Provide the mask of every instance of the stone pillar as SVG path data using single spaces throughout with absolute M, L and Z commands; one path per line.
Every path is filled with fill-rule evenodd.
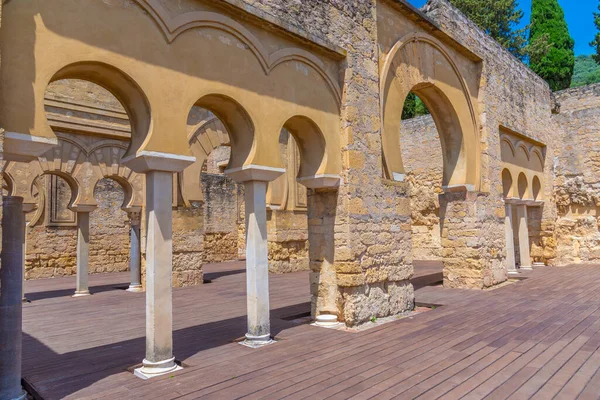
M 24 224 L 23 231 L 23 235 L 22 265 L 22 302 L 27 302 L 28 301 L 25 294 L 25 287 L 24 289 L 25 283 L 26 264 L 27 242 L 27 230 L 28 224 L 26 220 L 26 213 L 23 213 L 23 220 Z
M 512 205 L 507 203 L 505 206 L 505 226 L 506 248 L 507 255 L 506 260 L 507 271 L 509 275 L 517 275 L 518 273 L 515 262 L 514 234 L 513 224 L 513 220 Z
M 248 330 L 245 343 L 252 347 L 262 346 L 271 342 L 270 325 L 269 289 L 268 278 L 268 250 L 266 216 L 266 194 L 268 182 L 262 181 L 245 181 L 244 185 L 246 236 L 246 263 L 247 285 L 247 314 Z
M 146 219 L 147 223 L 146 242 L 146 354 L 142 367 L 135 370 L 135 375 L 143 379 L 147 379 L 180 369 L 176 363 L 173 354 L 172 319 L 172 185 L 173 173 L 164 171 L 148 171 L 145 176 L 146 182 Z
M 26 399 L 26 395 L 21 386 L 22 338 L 22 264 L 24 218 L 23 209 L 23 197 L 3 197 L 2 238 L 2 245 L 0 277 L 0 400 Z
M 445 193 L 440 196 L 440 223 L 442 235 L 442 251 L 444 267 L 444 286 L 451 288 L 462 288 L 481 289 L 494 286 L 507 280 L 508 276 L 505 261 L 505 237 L 502 217 L 504 205 L 501 199 L 485 193 L 468 191 L 466 187 L 452 187 L 446 189 Z
M 73 297 L 80 297 L 90 295 L 88 283 L 89 267 L 89 217 L 90 213 L 96 207 L 80 207 L 72 209 L 77 212 L 77 273 L 76 290 Z
M 334 260 L 335 256 L 335 225 L 337 198 L 338 194 L 337 190 L 310 190 L 308 196 L 308 228 L 310 265 L 311 313 L 318 326 L 331 326 L 338 324 L 338 310 L 336 299 L 338 290 L 337 283 L 337 273 Z
M 143 290 L 141 282 L 141 253 L 140 230 L 141 217 L 139 212 L 129 212 L 130 232 L 130 266 L 131 280 L 130 285 L 127 291 L 132 292 L 142 292 Z
M 255 348 L 272 343 L 270 331 L 270 318 L 268 272 L 268 249 L 266 197 L 268 182 L 273 181 L 284 173 L 284 169 L 252 165 L 239 168 L 230 169 L 225 172 L 229 177 L 236 181 L 244 184 L 245 233 L 246 251 L 247 306 L 247 318 L 248 328 L 244 345 Z
M 529 233 L 528 228 L 527 205 L 520 204 L 516 206 L 517 210 L 519 242 L 520 262 L 520 268 L 524 270 L 532 270 L 530 252 Z
M 23 225 L 24 223 L 23 232 L 23 244 L 22 267 L 23 271 L 22 298 L 23 303 L 28 301 L 25 294 L 25 289 L 26 265 L 27 243 L 27 232 L 29 224 L 27 221 L 27 214 L 36 210 L 37 210 L 37 204 L 35 203 L 23 202 Z

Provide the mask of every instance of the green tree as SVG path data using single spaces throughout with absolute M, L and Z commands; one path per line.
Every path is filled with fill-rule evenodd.
M 449 1 L 488 34 L 519 59 L 525 61 L 528 55 L 527 34 L 528 27 L 520 29 L 516 29 L 520 23 L 524 15 L 523 11 L 518 7 L 518 0 L 495 0 L 491 1 L 475 0 L 451 0 Z
M 594 40 L 589 45 L 596 49 L 596 54 L 592 55 L 593 58 L 596 63 L 600 64 L 600 17 L 600 13 L 595 12 L 594 14 L 593 12 L 594 18 L 594 22 L 596 27 L 599 32 L 597 33 L 596 34 Z M 600 12 L 600 4 L 598 8 Z
M 411 119 L 419 116 L 428 115 L 429 111 L 421 99 L 412 92 L 410 92 L 407 97 L 405 101 L 404 106 L 402 113 L 402 120 Z
M 569 88 L 573 74 L 575 62 L 574 49 L 574 41 L 569 33 L 563 10 L 557 0 L 532 0 L 532 9 L 530 35 L 530 43 L 532 43 L 540 38 L 544 38 L 549 43 L 549 49 L 546 54 L 538 55 L 530 58 L 530 67 L 534 71 L 548 82 L 553 91 Z

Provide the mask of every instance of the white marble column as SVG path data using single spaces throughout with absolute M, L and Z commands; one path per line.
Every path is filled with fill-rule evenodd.
M 180 369 L 176 363 L 173 354 L 172 319 L 172 186 L 173 172 L 149 171 L 146 175 L 146 219 L 147 223 L 146 254 L 146 354 L 142 367 L 135 370 L 135 375 L 143 379 L 147 379 Z
M 262 181 L 244 181 L 245 203 L 246 243 L 247 304 L 247 314 L 248 329 L 245 344 L 252 347 L 258 347 L 272 342 L 270 331 L 270 316 L 268 270 L 268 250 L 266 216 L 266 194 L 268 182 Z
M 23 218 L 24 225 L 23 230 L 23 235 L 22 266 L 22 301 L 27 302 L 28 300 L 25 294 L 25 290 L 24 286 L 25 286 L 26 263 L 27 241 L 27 232 L 28 224 L 26 220 L 26 213 L 24 213 Z
M 127 291 L 132 292 L 142 292 L 143 290 L 141 282 L 141 257 L 140 226 L 141 220 L 139 212 L 129 212 L 130 232 L 130 266 L 131 280 L 130 285 Z
M 76 289 L 75 293 L 72 297 L 81 297 L 90 295 L 88 283 L 89 267 L 89 218 L 91 209 L 76 209 L 77 215 L 77 266 Z
M 23 208 L 23 198 L 8 196 L 3 198 L 2 237 L 2 244 L 0 278 L 0 399 L 5 400 L 25 399 L 26 395 L 21 386 L 22 341 L 22 262 L 24 217 Z
M 23 222 L 24 226 L 23 231 L 23 244 L 22 267 L 23 271 L 22 298 L 23 303 L 28 301 L 25 294 L 25 287 L 26 265 L 27 243 L 27 232 L 29 224 L 27 221 L 27 214 L 36 210 L 37 210 L 37 204 L 33 203 L 29 203 L 23 202 Z
M 521 204 L 516 206 L 517 211 L 518 225 L 519 242 L 520 262 L 520 268 L 524 270 L 532 270 L 530 253 L 529 234 L 528 228 L 527 205 Z
M 505 204 L 505 226 L 506 256 L 506 261 L 507 271 L 509 275 L 518 275 L 518 271 L 516 267 L 515 257 L 514 236 L 512 204 Z

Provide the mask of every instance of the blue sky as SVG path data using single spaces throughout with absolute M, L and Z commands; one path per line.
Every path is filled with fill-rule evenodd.
M 596 11 L 599 3 L 598 0 L 558 0 L 565 11 L 565 13 L 570 32 L 576 43 L 575 50 L 576 55 L 585 54 L 590 54 L 594 51 L 588 44 L 593 40 L 596 30 L 593 21 L 593 12 Z M 527 25 L 529 22 L 531 6 L 531 0 L 519 0 L 519 5 L 525 13 L 523 24 Z M 412 4 L 419 7 L 426 3 L 426 0 L 407 0 Z M 481 0 L 484 1 L 495 1 L 493 0 Z

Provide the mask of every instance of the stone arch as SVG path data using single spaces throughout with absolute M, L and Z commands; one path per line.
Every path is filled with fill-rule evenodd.
M 529 184 L 527 178 L 525 174 L 521 172 L 518 177 L 517 183 L 518 195 L 520 199 L 524 199 L 528 196 Z
M 202 201 L 204 197 L 201 185 L 199 183 L 202 170 L 211 153 L 217 148 L 221 146 L 230 146 L 231 142 L 227 130 L 219 118 L 211 114 L 195 125 L 191 127 L 188 133 L 188 138 L 192 154 L 196 158 L 196 162 L 185 169 L 179 176 L 178 183 L 183 203 L 188 207 L 192 202 Z
M 123 164 L 122 160 L 126 152 L 126 148 L 123 144 L 110 141 L 98 143 L 91 151 L 88 158 L 93 167 L 96 171 L 97 178 L 94 187 L 98 184 L 99 181 L 106 178 L 114 180 L 120 185 L 124 192 L 124 201 L 122 205 L 123 210 L 127 211 L 141 207 L 143 203 L 143 198 L 141 176 Z
M 64 179 L 71 189 L 72 198 L 69 207 L 81 204 L 88 204 L 90 189 L 93 197 L 93 187 L 87 187 L 78 180 L 77 176 L 85 177 L 86 175 L 93 180 L 94 177 L 84 171 L 87 160 L 87 154 L 84 147 L 74 141 L 67 139 L 60 139 L 57 146 L 48 151 L 38 158 L 39 165 L 41 169 L 40 175 L 56 175 Z M 94 204 L 93 199 L 91 204 Z
M 78 197 L 80 193 L 80 186 L 76 179 L 71 175 L 58 170 L 47 170 L 49 171 L 44 171 L 40 178 L 44 176 L 50 175 L 54 175 L 59 177 L 65 181 L 69 187 L 71 191 L 71 198 L 67 207 L 72 210 L 78 206 Z M 93 186 L 92 191 L 93 193 Z
M 539 149 L 534 147 L 531 151 L 532 156 L 530 160 L 531 169 L 535 171 L 542 172 L 544 169 L 544 157 L 540 151 Z
M 537 201 L 541 200 L 543 194 L 542 190 L 542 186 L 540 178 L 536 175 L 534 175 L 532 182 L 532 192 L 533 200 Z
M 411 34 L 399 40 L 392 48 L 383 63 L 381 87 L 382 98 L 381 111 L 383 122 L 382 136 L 384 175 L 388 179 L 403 180 L 406 173 L 400 151 L 400 138 L 401 114 L 404 102 L 409 93 L 413 92 L 422 99 L 432 115 L 438 130 L 443 151 L 444 167 L 443 187 L 465 186 L 470 190 L 478 190 L 480 186 L 480 155 L 477 117 L 469 89 L 457 66 L 439 41 L 427 35 L 421 34 Z
M 231 170 L 242 169 L 251 157 L 256 145 L 255 140 L 255 126 L 253 120 L 248 111 L 247 107 L 242 106 L 239 102 L 228 96 L 220 94 L 209 94 L 200 98 L 194 105 L 208 110 L 214 114 L 222 123 L 229 135 L 229 139 L 232 150 L 230 160 L 227 169 Z
M 157 0 L 135 0 L 153 19 L 162 32 L 168 44 L 174 42 L 178 36 L 191 29 L 208 28 L 215 28 L 231 34 L 247 46 L 267 75 L 281 64 L 291 60 L 300 62 L 312 68 L 322 77 L 340 106 L 341 104 L 341 90 L 335 79 L 326 71 L 322 61 L 309 52 L 293 47 L 280 49 L 272 53 L 252 32 L 239 23 L 224 15 L 212 12 L 202 11 L 193 11 L 185 12 L 175 18 Z
M 129 118 L 131 126 L 131 141 L 129 147 L 125 153 L 125 157 L 135 157 L 137 150 L 141 147 L 147 136 L 150 132 L 152 124 L 150 105 L 144 93 L 137 83 L 128 75 L 119 69 L 113 66 L 102 62 L 94 61 L 79 61 L 65 66 L 56 72 L 51 79 L 49 83 L 60 80 L 67 79 L 77 79 L 91 82 L 98 85 L 107 90 L 119 101 L 125 110 Z M 49 124 L 45 124 L 49 130 Z
M 307 117 L 299 115 L 291 117 L 284 123 L 283 128 L 290 132 L 294 139 L 298 147 L 300 154 L 300 166 L 297 178 L 298 182 L 310 188 L 336 187 L 339 183 L 339 175 L 325 173 L 328 169 L 327 144 L 323 133 L 321 129 L 314 121 Z
M 7 172 L 3 171 L 2 172 L 2 187 L 3 195 L 7 196 L 11 196 L 14 195 L 13 193 L 15 185 L 13 179 Z
M 514 191 L 514 184 L 512 175 L 509 169 L 505 168 L 502 172 L 502 178 L 503 194 L 504 198 L 509 198 L 513 197 Z
M 520 141 L 516 143 L 515 148 L 515 157 L 517 164 L 521 166 L 525 166 L 529 164 L 531 157 L 529 149 L 525 143 L 521 141 Z

